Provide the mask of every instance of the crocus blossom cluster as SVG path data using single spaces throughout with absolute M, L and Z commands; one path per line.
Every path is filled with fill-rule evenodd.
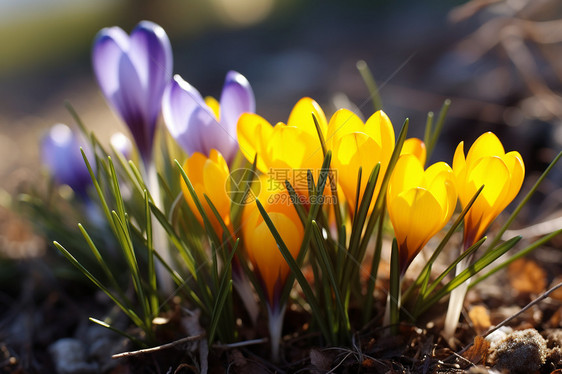
M 262 188 L 257 197 L 293 258 L 297 258 L 305 236 L 302 212 L 309 212 L 311 204 L 306 202 L 297 207 L 284 184 L 289 181 L 298 197 L 310 197 L 309 170 L 314 180 L 318 180 L 326 154 L 330 155 L 336 189 L 326 188 L 325 193 L 336 193 L 344 208 L 336 211 L 352 224 L 365 193 L 370 173 L 378 163 L 380 167 L 369 211 L 371 215 L 376 200 L 385 202 L 398 247 L 400 275 L 404 275 L 409 265 L 430 239 L 444 228 L 453 216 L 458 198 L 464 208 L 482 186 L 482 192 L 464 218 L 464 250 L 482 237 L 491 223 L 519 192 L 524 178 L 524 164 L 518 152 L 505 152 L 499 138 L 488 132 L 477 139 L 465 157 L 462 141 L 457 147 L 451 168 L 446 162 L 438 162 L 425 168 L 428 156 L 424 141 L 412 138 L 400 143 L 400 156 L 391 157 L 399 150 L 391 120 L 383 111 L 376 111 L 365 122 L 348 109 L 339 109 L 328 119 L 319 104 L 309 97 L 302 98 L 293 107 L 286 124 L 281 122 L 273 126 L 263 117 L 255 113 L 255 99 L 249 81 L 238 72 L 228 71 L 219 101 L 211 97 L 203 98 L 197 89 L 177 75 L 172 78 L 172 55 L 170 43 L 163 29 L 154 23 L 143 21 L 128 35 L 118 27 L 102 29 L 96 38 L 93 51 L 93 65 L 100 87 L 110 104 L 128 126 L 145 167 L 153 167 L 153 145 L 157 122 L 161 112 L 168 131 L 186 153 L 183 168 L 210 223 L 205 229 L 214 231 L 221 240 L 225 237 L 218 215 L 233 236 L 240 236 L 244 254 L 234 260 L 248 262 L 263 293 L 271 319 L 279 320 L 285 311 L 280 296 L 286 285 L 290 269 L 280 251 L 278 243 L 257 204 L 252 202 L 244 206 L 239 224 L 233 217 L 233 203 L 227 192 L 232 163 L 239 152 L 246 159 L 248 168 L 255 162 Z M 74 134 L 59 124 L 44 141 L 45 159 L 61 182 L 69 184 L 76 190 L 84 190 L 83 170 L 68 174 L 59 166 L 70 148 L 76 153 Z M 204 228 L 203 219 L 186 184 L 183 180 L 181 186 L 187 205 Z M 271 332 L 279 338 L 281 330 L 278 322 Z M 334 212 L 326 210 L 317 218 L 330 217 Z M 304 171 L 304 180 L 296 176 Z M 345 237 L 338 245 L 347 245 Z M 382 185 L 387 175 L 388 185 Z

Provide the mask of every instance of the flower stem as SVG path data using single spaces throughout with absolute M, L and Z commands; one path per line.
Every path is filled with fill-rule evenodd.
M 259 307 L 254 295 L 253 291 L 247 278 L 243 273 L 237 274 L 233 270 L 233 284 L 245 307 L 252 322 L 253 326 L 257 326 L 257 322 L 259 311 Z
M 464 301 L 470 282 L 470 278 L 451 292 L 444 327 L 443 335 L 446 340 L 450 342 L 454 336 L 458 324 Z M 458 275 L 468 267 L 468 259 L 464 259 L 456 265 L 455 275 Z
M 171 257 L 168 245 L 167 235 L 164 229 L 153 214 L 151 218 L 152 226 L 152 232 L 154 247 L 155 250 L 168 265 L 171 265 Z M 145 164 L 146 174 L 147 174 L 145 180 L 148 180 L 148 187 L 154 204 L 161 210 L 163 205 L 160 194 L 160 189 L 157 172 L 154 162 L 148 162 Z M 173 293 L 173 284 L 171 276 L 169 275 L 165 266 L 160 261 L 156 261 L 155 268 L 156 274 L 160 288 L 167 295 Z
M 273 362 L 280 362 L 280 349 L 282 332 L 284 313 L 285 315 L 286 305 L 282 305 L 284 306 L 271 308 L 271 306 L 268 306 L 268 326 L 270 334 L 271 350 L 271 357 Z

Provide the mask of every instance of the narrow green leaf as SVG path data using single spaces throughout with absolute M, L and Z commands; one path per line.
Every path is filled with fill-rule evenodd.
M 442 130 L 444 123 L 446 115 L 451 104 L 451 101 L 448 99 L 446 99 L 443 104 L 438 116 L 437 121 L 433 130 L 429 144 L 426 144 L 427 155 L 426 159 L 429 160 L 432 154 L 434 149 Z
M 303 263 L 311 239 L 312 231 L 312 220 L 317 218 L 322 206 L 321 200 L 324 192 L 323 185 L 316 195 L 313 194 L 309 196 L 315 196 L 315 201 L 312 201 L 304 229 L 304 236 L 296 262 L 299 266 Z M 281 303 L 285 303 L 290 293 L 295 278 L 292 272 L 289 275 L 285 288 L 281 294 L 280 301 Z M 320 175 L 324 174 L 328 175 L 331 159 L 331 151 L 328 151 L 321 168 Z M 315 184 L 313 180 L 311 184 Z
M 154 260 L 154 250 L 152 234 L 152 221 L 149 201 L 148 192 L 145 188 L 144 193 L 146 225 L 146 239 L 148 255 L 147 256 L 147 270 L 148 282 L 150 286 L 149 298 L 150 312 L 151 316 L 154 317 L 158 314 L 159 306 L 157 291 L 158 290 L 157 283 L 157 278 Z
M 105 322 L 89 316 L 89 320 L 94 323 L 95 323 L 120 335 L 135 343 L 137 346 L 142 347 L 147 347 L 148 345 L 135 337 L 123 331 L 112 326 Z
M 274 238 L 282 255 L 290 268 L 292 273 L 298 282 L 306 297 L 309 305 L 321 331 L 326 338 L 330 336 L 329 330 L 322 317 L 323 313 L 306 279 L 302 273 L 299 266 L 291 254 L 260 201 L 256 199 L 257 206 L 263 218 Z
M 363 325 L 365 326 L 371 318 L 374 295 L 373 295 L 375 288 L 378 275 L 378 270 L 380 262 L 382 250 L 384 220 L 381 216 L 378 222 L 376 238 L 374 251 L 373 256 L 371 263 L 371 267 L 370 274 L 367 284 L 367 289 L 363 310 Z M 385 209 L 386 204 L 383 203 L 383 212 Z
M 192 184 L 188 177 L 183 168 L 177 160 L 174 160 L 178 168 L 192 198 L 195 204 L 197 209 L 201 216 L 204 222 L 205 229 L 209 237 L 214 243 L 217 247 L 220 246 L 220 241 L 217 235 L 212 226 L 211 222 L 204 209 L 201 202 L 198 197 Z
M 522 237 L 518 236 L 511 239 L 503 243 L 494 249 L 494 251 L 489 254 L 479 259 L 468 267 L 447 284 L 436 292 L 435 294 L 424 301 L 419 310 L 417 315 L 419 315 L 428 309 L 443 297 L 479 272 L 516 245 Z
M 116 279 L 113 274 L 113 271 L 109 267 L 99 251 L 91 238 L 83 226 L 79 222 L 78 226 L 90 249 L 99 264 L 110 282 L 111 282 L 112 286 L 116 289 L 119 294 L 119 297 L 124 300 L 126 299 L 124 294 Z
M 227 269 L 223 271 L 217 295 L 215 299 L 215 304 L 212 309 L 211 316 L 211 321 L 209 329 L 209 343 L 212 343 L 216 332 L 216 329 L 220 320 L 221 315 L 228 296 L 232 291 L 231 264 L 234 255 L 239 243 L 239 240 L 236 240 L 234 247 L 226 264 Z
M 423 284 L 428 282 L 432 266 L 443 249 L 459 226 L 462 224 L 464 218 L 474 203 L 476 199 L 480 194 L 484 187 L 483 184 L 477 191 L 468 203 L 455 220 L 435 250 L 434 250 L 432 255 L 414 282 L 410 286 L 404 294 L 403 299 L 405 304 L 411 295 L 413 290 L 418 289 Z
M 429 144 L 431 141 L 431 137 L 433 130 L 433 123 L 434 113 L 430 111 L 427 115 L 423 141 L 425 145 Z
M 456 258 L 433 282 L 430 287 L 426 291 L 422 290 L 421 297 L 424 298 L 428 295 L 432 293 L 435 289 L 448 274 L 456 268 L 456 267 L 461 261 L 475 253 L 482 245 L 487 238 L 488 237 L 483 237 L 478 241 L 467 249 L 461 253 L 461 255 Z
M 336 280 L 333 267 L 328 257 L 326 248 L 325 248 L 321 230 L 315 221 L 312 221 L 313 231 L 315 241 L 318 254 L 321 261 L 321 266 L 323 273 L 327 275 L 331 287 L 327 287 L 325 283 L 324 288 L 333 292 L 336 303 L 336 309 L 341 319 L 341 322 L 348 333 L 351 331 L 350 321 L 343 300 L 341 296 L 339 287 Z
M 379 90 L 372 74 L 367 64 L 364 60 L 359 60 L 356 65 L 356 66 L 366 85 L 368 89 L 373 105 L 375 111 L 381 110 L 383 106 L 382 101 Z
M 303 225 L 305 225 L 307 217 L 307 215 L 306 211 L 300 202 L 298 195 L 288 180 L 285 180 L 285 186 L 288 192 L 291 199 L 294 203 L 292 204 L 295 208 Z
M 392 243 L 390 271 L 390 281 L 389 298 L 388 302 L 390 303 L 390 327 L 392 335 L 396 335 L 398 334 L 400 306 L 400 280 L 399 257 L 399 251 L 396 239 L 394 239 Z
M 481 276 L 475 280 L 469 285 L 469 289 L 473 287 L 477 284 L 486 279 L 490 276 L 494 274 L 498 271 L 508 266 L 515 261 L 525 256 L 529 253 L 535 249 L 551 240 L 555 237 L 562 233 L 562 228 L 544 236 L 540 239 L 534 242 L 508 259 L 503 261 L 499 265 L 495 267 L 485 274 Z
M 53 243 L 58 250 L 77 268 L 113 301 L 133 322 L 135 325 L 144 329 L 147 328 L 143 322 L 133 310 L 129 308 L 123 303 L 107 288 L 95 277 L 79 262 L 65 249 L 62 245 L 55 241 Z
M 381 188 L 375 202 L 374 208 L 369 220 L 359 247 L 357 258 L 358 262 L 362 262 L 370 239 L 377 221 L 384 213 L 382 209 L 383 204 L 386 194 L 387 187 L 393 170 L 399 157 L 405 140 L 407 135 L 409 124 L 409 119 L 406 119 L 399 134 L 396 144 L 390 159 L 388 167 L 382 180 Z

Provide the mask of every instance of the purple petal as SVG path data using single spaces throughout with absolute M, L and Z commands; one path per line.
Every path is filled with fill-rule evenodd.
M 226 77 L 220 100 L 221 122 L 232 137 L 236 138 L 236 128 L 239 116 L 246 112 L 255 112 L 255 100 L 253 92 L 249 82 L 244 76 L 234 71 L 229 71 Z
M 79 196 L 86 197 L 87 188 L 92 184 L 91 178 L 80 151 L 80 147 L 82 147 L 91 163 L 92 167 L 96 167 L 92 160 L 93 156 L 90 150 L 77 134 L 65 125 L 61 124 L 57 124 L 51 128 L 47 135 L 43 139 L 41 145 L 42 160 L 49 169 L 53 177 L 57 183 L 69 185 Z
M 128 49 L 129 43 L 129 39 L 126 33 L 121 29 L 117 27 L 103 28 L 97 35 L 94 42 L 92 57 L 93 68 L 99 85 L 106 98 L 110 99 L 119 88 L 119 79 L 118 74 L 121 57 Z
M 236 138 L 229 135 L 221 124 L 217 122 L 214 116 L 209 116 L 209 109 L 202 107 L 197 107 L 189 119 L 188 129 L 192 143 L 192 147 L 195 151 L 200 152 L 206 155 L 210 154 L 211 149 L 217 149 L 229 164 L 236 154 L 237 146 Z
M 147 163 L 151 156 L 153 140 L 156 124 L 161 108 L 163 90 L 171 78 L 173 61 L 170 42 L 164 31 L 160 26 L 148 21 L 143 21 L 137 25 L 130 37 L 121 29 L 116 27 L 101 30 L 95 40 L 93 50 L 93 66 L 101 89 L 105 96 L 129 127 L 143 160 Z
M 204 112 L 198 113 L 195 117 L 204 122 L 216 122 L 216 120 L 205 103 L 199 92 L 191 85 L 185 81 L 177 74 L 166 88 L 163 96 L 162 105 L 163 117 L 169 131 L 183 149 L 189 154 L 196 152 L 201 152 L 207 154 L 202 147 L 202 141 L 199 136 L 198 128 L 198 124 L 191 120 L 196 110 L 203 108 Z
M 116 109 L 128 126 L 138 148 L 140 154 L 145 162 L 151 158 L 153 139 L 156 122 L 149 120 L 148 110 L 145 99 L 145 92 L 140 81 L 140 78 L 133 66 L 132 62 L 127 55 L 123 55 L 120 61 L 118 74 L 120 87 L 110 99 L 116 105 Z
M 169 40 L 163 28 L 153 22 L 147 21 L 141 21 L 131 33 L 129 56 L 140 79 L 145 97 L 149 122 L 156 122 L 160 112 L 162 95 L 165 88 L 172 76 L 173 61 L 171 45 Z

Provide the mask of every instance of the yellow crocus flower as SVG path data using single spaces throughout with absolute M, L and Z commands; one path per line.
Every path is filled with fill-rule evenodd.
M 387 205 L 390 219 L 392 223 L 399 248 L 399 262 L 401 274 L 403 274 L 411 262 L 426 244 L 430 238 L 440 231 L 450 219 L 456 206 L 457 196 L 453 171 L 447 163 L 441 162 L 432 165 L 425 171 L 420 160 L 413 153 L 400 156 L 390 179 L 387 194 Z
M 359 201 L 361 199 L 371 171 L 379 161 L 381 165 L 378 179 L 371 204 L 372 208 L 380 190 L 383 177 L 387 169 L 395 144 L 395 136 L 393 127 L 390 120 L 384 112 L 378 111 L 371 116 L 365 123 L 351 111 L 344 109 L 340 109 L 332 117 L 328 125 L 326 145 L 333 151 L 333 158 L 332 165 L 337 171 L 337 180 L 341 187 L 353 213 L 357 202 L 356 195 L 359 169 L 361 166 L 362 172 Z
M 421 139 L 415 138 L 409 138 L 404 141 L 401 151 L 400 155 L 407 154 L 412 154 L 417 157 L 420 161 L 422 165 L 425 165 L 427 156 L 427 152 L 425 144 Z
M 485 186 L 464 219 L 464 248 L 466 249 L 480 239 L 493 220 L 503 211 L 519 192 L 524 178 L 525 170 L 521 155 L 515 151 L 505 153 L 503 145 L 494 133 L 488 132 L 480 136 L 470 148 L 465 158 L 463 141 L 459 144 L 455 152 L 453 162 L 453 169 L 456 179 L 460 202 L 464 208 L 480 187 Z
M 204 196 L 207 195 L 219 213 L 226 226 L 230 229 L 231 222 L 230 217 L 231 200 L 227 194 L 225 186 L 229 173 L 229 169 L 225 159 L 218 150 L 212 149 L 208 158 L 201 153 L 196 152 L 184 162 L 183 167 L 188 177 L 191 182 L 208 218 L 216 233 L 221 237 L 222 235 L 222 227 L 212 211 Z M 189 192 L 185 183 L 182 178 L 181 185 L 184 196 L 190 208 L 194 213 L 199 222 L 203 225 L 203 219 L 196 207 L 195 203 Z
M 262 284 L 271 308 L 275 307 L 288 275 L 290 269 L 282 255 L 275 240 L 256 205 L 250 204 L 244 207 L 241 226 L 243 243 L 249 258 Z M 268 188 L 267 175 L 261 175 L 260 180 L 262 186 L 258 198 L 264 207 L 291 254 L 295 259 L 299 252 L 304 233 L 303 227 L 296 211 L 289 200 L 290 196 L 283 188 Z
M 311 169 L 316 177 L 323 162 L 323 153 L 317 131 L 312 117 L 312 113 L 316 114 L 322 134 L 326 135 L 327 122 L 324 113 L 321 108 L 313 99 L 306 97 L 298 101 L 291 112 L 287 124 L 280 122 L 273 126 L 261 116 L 251 113 L 245 113 L 238 119 L 237 134 L 240 149 L 248 161 L 252 163 L 257 153 L 257 169 L 283 184 L 285 180 L 289 180 L 297 192 L 307 195 L 306 171 Z

